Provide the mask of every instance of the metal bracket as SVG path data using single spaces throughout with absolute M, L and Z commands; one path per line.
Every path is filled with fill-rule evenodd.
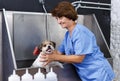
M 82 0 L 78 1 L 72 2 L 72 5 L 75 6 L 75 9 L 78 10 L 78 8 L 82 8 L 93 9 L 106 10 L 111 10 L 111 4 L 103 3 L 97 2 L 93 2 L 81 1 Z

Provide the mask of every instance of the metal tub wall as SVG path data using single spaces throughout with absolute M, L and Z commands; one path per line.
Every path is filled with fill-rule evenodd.
M 17 65 L 18 68 L 27 67 L 29 67 L 32 63 L 33 61 L 36 57 L 32 54 L 35 47 L 36 46 L 37 46 L 44 40 L 46 40 L 46 33 L 45 20 L 45 16 L 44 16 L 41 14 L 25 14 L 27 13 L 23 14 L 15 13 L 12 15 L 14 16 L 13 21 L 14 19 L 13 31 L 14 29 L 13 34 L 14 32 L 13 37 L 13 42 L 15 54 Z

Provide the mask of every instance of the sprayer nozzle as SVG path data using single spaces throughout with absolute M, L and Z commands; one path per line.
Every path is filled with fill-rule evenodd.
M 39 3 L 44 4 L 44 0 L 39 0 Z

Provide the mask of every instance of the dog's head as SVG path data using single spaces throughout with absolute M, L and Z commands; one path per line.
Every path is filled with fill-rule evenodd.
M 47 41 L 44 41 L 40 44 L 38 48 L 39 48 L 41 52 L 45 53 L 49 54 L 47 53 L 52 53 L 53 50 L 55 50 L 56 44 L 55 42 L 46 40 Z

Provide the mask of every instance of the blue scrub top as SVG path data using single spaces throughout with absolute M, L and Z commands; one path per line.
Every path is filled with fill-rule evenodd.
M 95 36 L 94 35 L 88 28 L 82 25 L 78 24 L 77 23 L 73 31 L 72 30 L 72 35 L 71 37 L 69 31 L 66 32 L 64 39 L 58 50 L 62 53 L 65 53 L 67 55 L 86 55 L 84 59 L 81 63 L 73 63 L 73 64 L 76 68 L 76 70 L 79 76 L 82 80 L 83 81 L 112 81 L 114 77 L 114 73 L 109 63 L 102 53 L 97 45 Z

